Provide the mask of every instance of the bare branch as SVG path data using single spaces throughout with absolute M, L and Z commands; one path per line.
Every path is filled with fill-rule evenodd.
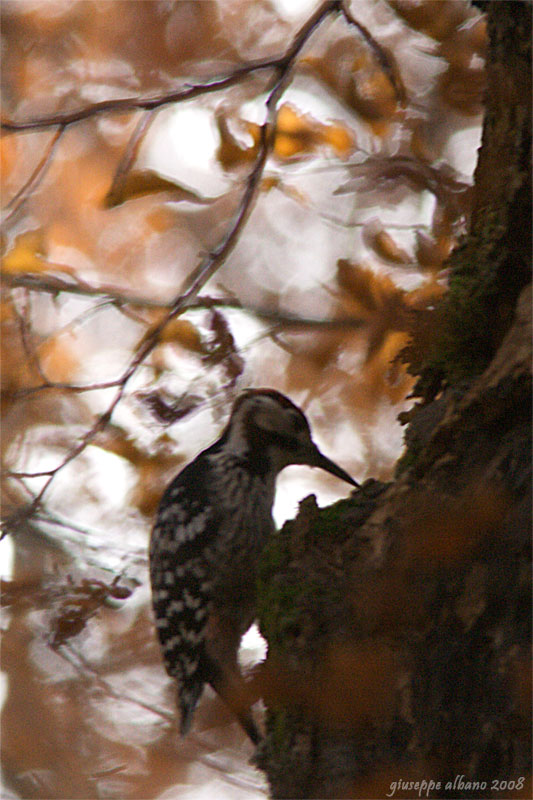
M 24 121 L 3 120 L 0 124 L 1 129 L 8 133 L 23 132 L 46 128 L 57 125 L 65 127 L 92 117 L 107 113 L 126 113 L 139 110 L 151 110 L 160 108 L 166 105 L 192 99 L 201 95 L 230 87 L 240 81 L 243 77 L 260 70 L 275 68 L 283 61 L 283 57 L 276 59 L 267 59 L 251 62 L 238 68 L 227 75 L 219 78 L 215 78 L 205 83 L 192 85 L 187 84 L 179 89 L 151 97 L 145 98 L 134 97 L 130 98 L 119 98 L 102 101 L 71 112 L 60 113 Z
M 0 279 L 3 284 L 14 288 L 21 287 L 38 292 L 44 292 L 55 296 L 61 293 L 73 294 L 82 296 L 103 298 L 118 306 L 125 305 L 147 308 L 166 308 L 168 304 L 153 300 L 140 298 L 136 296 L 126 294 L 110 286 L 92 286 L 77 278 L 75 283 L 52 275 L 21 273 L 15 274 L 3 271 L 0 275 Z
M 129 306 L 142 309 L 172 309 L 172 304 L 167 302 L 125 293 L 111 286 L 94 286 L 84 283 L 70 283 L 54 276 L 0 273 L 1 282 L 13 288 L 22 287 L 34 291 L 56 295 L 64 293 L 90 297 L 98 297 L 119 308 Z M 360 327 L 362 321 L 356 317 L 320 318 L 303 316 L 283 310 L 258 306 L 244 303 L 235 298 L 222 298 L 200 295 L 189 302 L 184 310 L 191 311 L 217 307 L 238 310 L 282 327 L 335 329 Z M 117 385 L 119 379 L 105 383 L 95 384 L 93 388 L 104 389 Z M 50 388 L 67 388 L 67 384 L 49 383 Z M 80 387 L 75 391 L 84 391 L 93 387 Z M 22 393 L 44 387 L 35 387 L 28 390 L 21 390 Z M 100 307 L 105 307 L 105 301 Z

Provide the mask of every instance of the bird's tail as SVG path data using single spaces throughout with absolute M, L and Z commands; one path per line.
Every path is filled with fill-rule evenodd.
M 191 727 L 194 713 L 199 699 L 202 693 L 203 687 L 203 681 L 195 681 L 194 683 L 190 682 L 178 686 L 178 704 L 181 716 L 180 729 L 181 736 L 186 736 Z

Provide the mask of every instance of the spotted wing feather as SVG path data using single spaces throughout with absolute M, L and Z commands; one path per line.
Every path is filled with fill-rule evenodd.
M 187 733 L 192 720 L 192 716 L 205 682 L 210 679 L 205 652 L 205 637 L 211 602 L 212 583 L 206 556 L 210 546 L 215 539 L 220 521 L 219 513 L 208 501 L 206 487 L 208 483 L 208 463 L 201 457 L 186 468 L 169 486 L 162 499 L 152 534 L 150 549 L 150 571 L 153 605 L 157 630 L 167 671 L 177 681 L 181 715 L 182 734 Z

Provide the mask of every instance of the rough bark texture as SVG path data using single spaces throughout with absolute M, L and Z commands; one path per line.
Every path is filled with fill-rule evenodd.
M 450 293 L 435 314 L 439 331 L 425 364 L 417 366 L 420 393 L 426 400 L 412 415 L 398 479 L 387 485 L 369 481 L 350 498 L 320 511 L 311 496 L 302 503 L 299 514 L 271 543 L 263 559 L 260 584 L 262 629 L 270 649 L 263 673 L 263 691 L 267 708 L 267 738 L 257 760 L 267 773 L 274 798 L 387 797 L 397 781 L 434 781 L 420 796 L 441 797 L 531 797 L 530 633 L 531 429 L 531 181 L 531 5 L 501 2 L 486 4 L 490 41 L 486 119 L 478 166 L 471 234 L 450 260 L 452 275 Z M 393 797 L 419 797 L 420 789 L 395 786 Z

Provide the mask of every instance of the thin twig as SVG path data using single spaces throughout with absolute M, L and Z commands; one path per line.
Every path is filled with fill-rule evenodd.
M 30 340 L 31 336 L 30 326 L 28 321 L 29 311 L 29 304 L 27 299 L 21 314 L 14 303 L 12 306 L 13 312 L 18 320 L 22 344 L 27 359 L 30 364 L 33 364 L 42 381 L 40 385 L 29 387 L 12 392 L 6 392 L 5 395 L 11 398 L 18 397 L 49 389 L 62 390 L 67 390 L 73 393 L 81 393 L 89 390 L 93 391 L 107 389 L 116 387 L 120 382 L 120 378 L 110 381 L 91 384 L 89 387 L 66 383 L 53 381 L 48 378 L 43 369 L 35 348 Z
M 45 176 L 52 162 L 52 158 L 58 143 L 65 129 L 61 124 L 50 140 L 41 159 L 25 183 L 7 204 L 5 210 L 5 214 L 2 219 L 1 224 L 3 226 L 15 215 L 28 198 L 36 189 Z
M 18 321 L 22 344 L 28 362 L 33 365 L 43 382 L 48 383 L 48 379 L 44 372 L 35 348 L 30 340 L 31 336 L 30 325 L 28 320 L 29 314 L 29 292 L 26 292 L 24 307 L 22 313 L 20 313 L 14 302 L 12 305 L 12 309 Z
M 83 385 L 71 384 L 64 382 L 55 382 L 51 381 L 17 390 L 11 391 L 5 391 L 3 394 L 5 398 L 14 399 L 21 398 L 47 390 L 63 391 L 67 391 L 74 394 L 80 394 L 93 391 L 101 391 L 119 386 L 122 379 L 118 378 L 113 380 L 106 382 Z
M 101 677 L 77 649 L 67 642 L 62 644 L 55 652 L 70 664 L 79 674 L 95 683 L 104 692 L 115 699 L 133 703 L 153 713 L 168 722 L 175 723 L 175 714 L 166 710 L 145 702 L 137 698 L 116 690 L 105 679 Z
M 57 468 L 52 469 L 34 472 L 5 470 L 1 474 L 16 479 L 29 478 L 48 477 L 53 476 L 57 469 Z
M 138 122 L 115 172 L 111 186 L 106 197 L 106 202 L 112 206 L 116 199 L 122 196 L 127 176 L 138 154 L 141 145 L 149 129 L 157 114 L 158 109 L 153 109 L 142 114 L 141 118 Z

